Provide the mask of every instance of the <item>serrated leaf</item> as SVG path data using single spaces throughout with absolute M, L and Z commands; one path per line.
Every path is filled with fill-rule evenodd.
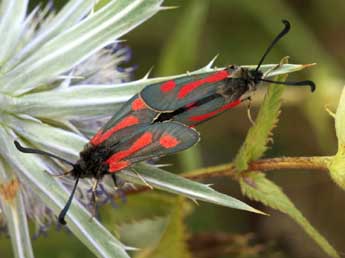
M 138 258 L 177 258 L 175 257 L 184 258 L 190 258 L 191 256 L 188 250 L 186 242 L 187 239 L 186 230 L 184 223 L 184 219 L 183 198 L 179 197 L 176 202 L 169 217 L 169 220 L 167 224 L 164 232 L 157 246 L 148 251 L 147 250 L 140 254 L 135 257 Z
M 252 172 L 246 176 L 246 178 L 240 180 L 241 189 L 243 194 L 254 200 L 261 202 L 267 206 L 280 211 L 288 215 L 305 230 L 305 231 L 326 253 L 332 257 L 338 258 L 340 257 L 336 250 L 332 247 L 329 243 L 309 222 L 295 206 L 280 188 L 270 180 L 266 178 L 264 174 L 260 172 Z
M 235 158 L 234 163 L 236 167 L 239 171 L 245 171 L 248 167 L 248 163 L 261 157 L 267 149 L 266 145 L 271 135 L 271 132 L 278 120 L 278 117 L 280 113 L 281 100 L 281 96 L 285 86 L 272 84 L 268 88 L 263 102 L 261 106 L 254 125 L 250 128 L 248 132 L 245 140 Z M 285 75 L 281 75 L 277 80 L 283 80 L 287 77 Z
M 137 164 L 132 168 L 139 173 L 149 185 L 158 189 L 184 196 L 193 200 L 199 200 L 237 209 L 263 214 L 262 212 L 250 206 L 239 200 L 227 195 L 220 193 L 206 185 L 193 181 L 146 164 Z M 125 170 L 118 174 L 120 177 L 130 182 L 138 184 L 145 185 L 142 179 L 134 172 Z
M 246 170 L 250 161 L 256 160 L 262 156 L 267 149 L 266 145 L 271 133 L 272 128 L 275 126 L 280 112 L 280 106 L 281 102 L 280 98 L 284 88 L 280 85 L 274 85 L 274 84 L 269 87 L 263 103 L 256 119 L 255 124 L 249 130 L 245 141 L 237 155 L 234 162 L 236 168 L 240 171 Z M 334 248 L 329 244 L 325 238 L 316 231 L 297 209 L 284 193 L 272 182 L 265 178 L 264 174 L 258 173 L 253 173 L 249 175 L 246 174 L 245 178 L 241 178 L 240 182 L 243 193 L 252 199 L 260 201 L 266 205 L 279 210 L 287 214 L 303 227 L 306 232 L 317 242 L 324 251 L 333 257 L 338 257 L 338 255 Z M 286 78 L 282 74 L 278 80 L 282 80 Z

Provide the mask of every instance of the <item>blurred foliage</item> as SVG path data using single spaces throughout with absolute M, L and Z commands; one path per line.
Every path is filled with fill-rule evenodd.
M 337 105 L 344 78 L 341 72 L 345 65 L 344 1 L 338 0 L 307 0 L 257 1 L 243 0 L 239 1 L 217 0 L 210 1 L 198 0 L 166 0 L 165 6 L 179 6 L 179 8 L 162 12 L 125 37 L 127 43 L 133 50 L 133 64 L 139 65 L 135 75 L 139 78 L 154 65 L 153 75 L 182 73 L 203 66 L 218 53 L 217 65 L 222 66 L 232 63 L 239 64 L 256 64 L 270 41 L 280 28 L 280 19 L 288 19 L 292 24 L 292 29 L 288 36 L 282 40 L 269 56 L 265 63 L 277 63 L 283 55 L 291 55 L 291 63 L 319 63 L 316 67 L 291 78 L 295 80 L 304 78 L 313 79 L 317 85 L 317 92 L 311 96 L 309 92 L 294 88 L 286 89 L 284 94 L 281 120 L 275 130 L 274 142 L 267 151 L 266 156 L 312 156 L 324 154 L 331 155 L 337 151 L 337 145 L 334 130 L 334 121 L 323 108 L 327 104 L 332 111 Z M 271 246 L 264 250 L 260 247 L 253 252 L 232 253 L 217 244 L 213 258 L 238 257 L 325 257 L 324 253 L 308 237 L 298 226 L 277 213 L 272 213 L 270 217 L 265 217 L 205 204 L 196 206 L 192 213 L 189 204 L 180 210 L 183 201 L 172 197 L 152 194 L 129 196 L 127 202 L 120 203 L 118 208 L 102 207 L 101 217 L 105 224 L 126 239 L 126 232 L 137 230 L 131 234 L 139 234 L 139 223 L 142 230 L 141 237 L 148 237 L 146 244 L 158 241 L 156 232 L 160 232 L 163 242 L 155 250 L 159 250 L 168 242 L 180 237 L 185 239 L 183 221 L 187 221 L 187 226 L 191 236 L 189 241 L 190 249 L 197 257 L 203 257 L 201 253 L 193 251 L 193 237 L 197 233 L 211 233 L 212 238 L 220 234 L 239 234 L 243 236 L 249 232 L 255 232 L 255 243 L 241 242 L 240 246 L 247 250 L 252 246 Z M 265 182 L 278 184 L 308 219 L 338 250 L 342 250 L 345 219 L 343 212 L 345 194 L 323 173 L 303 171 L 295 172 L 287 172 L 267 175 L 270 179 L 264 178 Z M 203 140 L 200 144 L 203 165 L 208 166 L 228 162 L 233 159 L 245 138 L 246 132 L 251 125 L 247 118 L 245 105 L 200 126 Z M 52 225 L 47 237 L 40 237 L 33 242 L 36 257 L 67 258 L 72 257 L 95 257 L 70 234 L 62 231 L 56 231 Z M 239 186 L 223 178 L 215 178 L 208 181 L 218 190 L 239 197 Z M 11 245 L 4 234 L 0 239 L 0 257 L 11 257 Z M 187 169 L 181 164 L 178 168 L 168 168 L 181 173 Z M 65 1 L 55 0 L 56 8 L 61 7 Z M 230 247 L 239 240 L 227 238 Z M 166 158 L 166 163 L 176 163 L 172 158 Z M 189 210 L 186 220 L 183 213 L 185 209 Z M 253 98 L 260 99 L 261 94 L 256 94 Z M 258 109 L 254 107 L 252 111 L 255 115 Z M 39 1 L 31 1 L 31 7 Z M 165 233 L 176 231 L 169 236 Z
M 205 24 L 209 4 L 208 0 L 198 1 L 200 0 L 190 1 L 189 5 L 185 8 L 174 31 L 168 36 L 168 40 L 161 52 L 161 57 L 158 64 L 158 69 L 157 73 L 159 76 L 173 74 L 180 72 L 181 69 L 187 71 L 191 67 L 195 66 L 199 50 L 200 52 L 199 46 L 202 30 Z M 178 156 L 185 169 L 190 170 L 195 169 L 202 166 L 201 153 L 200 146 L 196 145 L 186 151 L 178 154 Z M 193 34 L 193 38 L 189 36 Z

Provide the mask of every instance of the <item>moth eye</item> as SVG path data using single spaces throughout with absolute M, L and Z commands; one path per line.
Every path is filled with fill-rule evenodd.
M 235 66 L 234 65 L 230 65 L 229 69 L 230 68 L 231 69 L 235 69 Z

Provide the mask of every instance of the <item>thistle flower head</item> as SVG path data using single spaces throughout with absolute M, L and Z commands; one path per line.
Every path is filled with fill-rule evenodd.
M 128 63 L 131 55 L 129 48 L 115 42 L 101 49 L 80 63 L 77 64 L 61 75 L 51 77 L 45 88 L 40 89 L 37 91 L 47 93 L 60 88 L 68 88 L 81 85 L 90 85 L 97 88 L 96 84 L 114 84 L 129 81 L 133 68 L 130 67 L 124 68 L 120 66 L 124 63 Z M 7 183 L 5 179 L 1 184 L 1 196 L 0 205 L 3 206 L 2 202 L 11 202 L 15 197 L 17 193 L 23 195 L 23 202 L 27 216 L 35 221 L 37 230 L 42 231 L 55 220 L 51 211 L 40 198 L 26 183 L 25 179 L 18 173 L 16 169 L 12 169 L 8 176 L 12 179 Z M 44 9 L 35 8 L 24 20 L 25 25 L 23 37 L 28 45 L 19 45 L 13 59 L 9 59 L 4 63 L 4 67 L 14 61 L 15 57 L 22 54 L 30 43 L 35 41 L 40 34 L 44 33 L 48 22 L 56 18 L 56 13 L 53 11 L 51 1 Z M 93 119 L 87 123 L 79 119 L 73 119 L 76 126 L 74 129 L 75 133 L 78 137 L 83 138 L 83 134 L 79 130 L 85 128 L 93 128 L 92 123 L 98 127 L 103 120 L 101 115 L 97 120 Z M 90 207 L 90 182 L 84 180 L 80 186 L 78 195 L 80 200 L 86 207 Z M 43 116 L 32 116 L 24 113 L 19 114 L 26 117 L 32 122 L 50 126 L 63 130 L 60 125 L 53 125 L 55 119 Z M 31 144 L 36 145 L 30 138 L 18 132 L 16 126 L 12 127 L 9 123 L 7 126 L 11 131 L 16 139 L 18 138 L 30 145 Z M 101 185 L 102 191 L 98 191 L 98 196 L 101 200 L 101 204 L 111 200 L 109 192 L 113 191 L 111 187 Z M 58 173 L 67 168 L 58 164 L 51 164 L 47 163 L 47 171 L 53 174 Z M 69 189 L 73 183 L 72 179 L 67 177 L 60 181 Z M 28 95 L 36 95 L 29 91 L 21 95 L 22 98 Z M 23 124 L 21 131 L 25 132 L 25 119 L 21 119 Z M 56 121 L 57 122 L 63 122 L 68 123 L 68 120 Z M 1 222 L 6 223 L 6 215 Z M 46 148 L 53 152 L 55 149 Z M 45 121 L 45 119 L 51 119 L 51 121 Z M 48 137 L 45 141 L 49 141 Z
M 130 81 L 133 68 L 127 66 L 131 56 L 130 49 L 119 42 L 119 38 L 160 10 L 161 0 L 110 1 L 99 10 L 94 10 L 95 0 L 71 0 L 59 11 L 55 11 L 51 2 L 43 7 L 39 6 L 28 12 L 28 1 L 16 0 L 5 0 L 0 3 L 1 16 L 0 25 L 0 36 L 2 44 L 0 52 L 0 227 L 7 226 L 9 235 L 13 240 L 13 249 L 17 257 L 33 257 L 28 227 L 28 218 L 35 221 L 37 233 L 45 232 L 47 226 L 56 222 L 55 214 L 63 207 L 73 180 L 67 177 L 57 179 L 48 174 L 60 174 L 69 168 L 55 160 L 40 156 L 22 154 L 15 149 L 12 141 L 17 140 L 24 145 L 41 149 L 61 156 L 73 162 L 78 158 L 78 153 L 87 141 L 86 133 L 91 133 L 97 129 L 90 121 L 102 122 L 102 118 L 109 116 L 116 111 L 117 106 L 128 98 L 137 90 L 133 87 L 116 89 L 116 84 Z M 81 223 L 90 218 L 87 210 L 90 200 L 90 180 L 83 180 L 79 186 L 77 196 L 80 202 L 72 205 L 69 226 L 72 232 L 96 253 L 104 257 L 108 253 L 117 254 L 121 257 L 128 257 L 123 246 L 99 222 L 85 228 Z M 97 195 L 101 203 L 112 201 L 110 194 L 114 189 L 109 185 L 101 184 Z M 92 234 L 98 234 L 102 237 L 91 237 Z

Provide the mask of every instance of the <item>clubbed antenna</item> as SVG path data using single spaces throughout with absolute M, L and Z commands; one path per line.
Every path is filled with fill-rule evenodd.
M 260 60 L 255 70 L 254 74 L 259 74 L 259 70 L 262 64 L 266 57 L 274 46 L 275 46 L 277 42 L 289 32 L 291 27 L 290 23 L 286 20 L 282 20 L 283 23 L 285 27 L 283 29 L 274 39 L 268 47 L 263 55 Z M 258 80 L 271 83 L 286 85 L 291 86 L 308 86 L 310 87 L 312 92 L 314 91 L 316 87 L 314 82 L 313 82 L 309 80 L 293 82 L 283 82 L 270 80 L 266 79 L 262 79 L 261 76 L 257 76 L 260 78 L 255 78 Z
M 309 86 L 311 88 L 311 92 L 314 92 L 316 88 L 316 86 L 314 82 L 309 80 L 293 82 L 274 81 L 272 80 L 264 79 L 260 79 L 260 81 L 264 81 L 265 82 L 279 84 L 291 86 Z
M 284 36 L 288 33 L 291 27 L 290 22 L 286 20 L 282 20 L 282 21 L 285 26 L 283 30 L 277 35 L 266 50 L 262 57 L 261 58 L 255 70 L 255 72 L 258 72 L 260 67 L 268 54 L 278 41 Z
M 51 157 L 57 159 L 66 163 L 74 167 L 74 164 L 71 162 L 55 155 L 51 153 L 36 149 L 24 147 L 17 141 L 13 141 L 17 149 L 22 152 L 25 153 L 37 154 Z M 73 189 L 69 198 L 65 206 L 60 213 L 58 217 L 58 222 L 63 225 L 65 225 L 66 224 L 65 217 L 71 205 L 79 180 L 79 175 L 76 179 Z
M 24 147 L 17 141 L 15 139 L 14 143 L 17 149 L 22 152 L 25 153 L 37 154 L 51 157 L 64 162 L 72 166 L 73 168 L 74 164 L 73 163 L 69 161 L 55 155 L 51 153 L 47 152 L 37 149 L 30 148 Z
M 79 180 L 80 177 L 77 177 L 72 191 L 70 196 L 65 206 L 60 213 L 58 217 L 58 222 L 63 225 L 66 225 L 65 217 L 69 209 L 73 199 L 74 195 L 76 191 Z

